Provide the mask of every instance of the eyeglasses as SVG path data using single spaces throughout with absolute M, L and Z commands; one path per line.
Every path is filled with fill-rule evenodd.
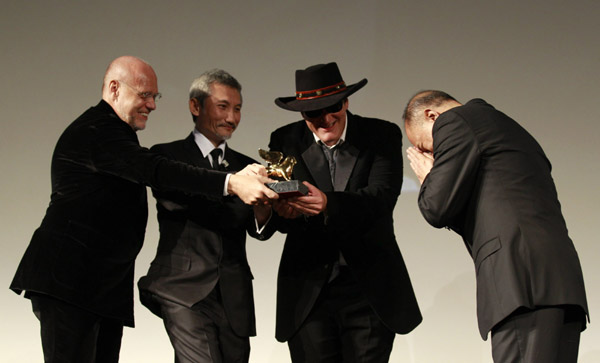
M 321 109 L 309 111 L 305 111 L 301 113 L 307 118 L 314 119 L 326 114 L 339 112 L 342 108 L 345 100 L 342 100 L 337 103 L 328 107 Z
M 119 80 L 119 82 L 124 84 L 131 89 L 136 92 L 138 96 L 147 101 L 151 98 L 156 102 L 162 97 L 162 95 L 159 91 L 159 93 L 145 92 L 139 92 L 133 87 L 126 82 Z

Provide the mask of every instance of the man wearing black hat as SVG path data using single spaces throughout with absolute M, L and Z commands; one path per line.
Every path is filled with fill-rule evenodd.
M 303 119 L 280 128 L 272 133 L 269 148 L 298 159 L 291 178 L 302 181 L 308 188 L 308 195 L 275 201 L 273 222 L 282 233 L 287 233 L 278 275 L 276 339 L 288 342 L 293 362 L 388 362 L 395 334 L 406 334 L 416 327 L 422 319 L 409 277 L 394 235 L 392 213 L 402 185 L 402 136 L 398 126 L 386 121 L 354 115 L 348 111 L 348 97 L 366 84 L 366 79 L 349 86 L 344 82 L 336 63 L 315 65 L 296 72 L 296 96 L 277 98 L 274 103 L 287 110 L 301 112 Z

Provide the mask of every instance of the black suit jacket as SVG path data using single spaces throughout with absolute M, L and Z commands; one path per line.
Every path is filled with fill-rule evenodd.
M 52 192 L 50 204 L 41 225 L 35 232 L 10 286 L 17 294 L 24 290 L 50 295 L 100 315 L 122 321 L 125 325 L 133 326 L 133 288 L 134 262 L 143 242 L 147 218 L 146 184 L 159 188 L 175 188 L 217 199 L 222 196 L 225 174 L 192 167 L 182 163 L 170 162 L 140 146 L 136 134 L 131 127 L 120 119 L 106 102 L 101 101 L 98 105 L 87 110 L 65 130 L 58 141 L 52 157 Z
M 581 268 L 577 253 L 567 231 L 551 174 L 551 165 L 541 147 L 531 135 L 513 120 L 479 98 L 440 114 L 433 127 L 434 163 L 420 190 L 419 207 L 426 220 L 435 227 L 450 227 L 461 235 L 474 260 L 477 280 L 477 310 L 480 334 L 485 340 L 490 329 L 519 307 L 533 308 L 537 306 L 571 304 L 580 305 L 587 314 L 587 305 Z
M 157 202 L 157 207 L 160 236 L 157 254 L 146 275 L 139 280 L 141 302 L 160 317 L 160 308 L 146 291 L 189 308 L 206 297 L 213 289 L 218 281 L 225 310 L 234 332 L 241 336 L 252 336 L 256 335 L 251 271 L 246 258 L 246 231 L 256 238 L 263 239 L 269 238 L 273 231 L 265 227 L 265 232 L 270 231 L 269 235 L 257 234 L 253 210 L 251 206 L 246 205 L 237 197 L 227 197 L 217 201 L 178 192 L 166 192 L 152 189 Z M 209 161 L 203 156 L 194 139 L 194 135 L 190 134 L 186 139 L 154 146 L 150 150 L 172 159 L 200 167 L 211 168 Z M 236 172 L 257 161 L 227 147 L 224 156 L 227 163 L 226 172 Z
M 375 312 L 390 329 L 397 333 L 407 333 L 419 324 L 422 319 L 408 274 L 394 235 L 392 213 L 402 186 L 402 136 L 398 126 L 386 121 L 361 117 L 348 112 L 346 139 L 338 153 L 336 168 L 336 183 L 341 191 L 334 192 L 325 155 L 303 120 L 283 127 L 272 133 L 269 148 L 295 157 L 298 162 L 293 171 L 293 178 L 311 183 L 327 194 L 328 201 L 326 221 L 323 214 L 306 218 L 302 217 L 292 220 L 275 219 L 278 229 L 287 235 L 280 264 L 278 280 L 276 338 L 280 341 L 286 341 L 295 333 L 310 311 L 322 288 L 330 277 L 333 263 L 337 261 L 340 250 Z

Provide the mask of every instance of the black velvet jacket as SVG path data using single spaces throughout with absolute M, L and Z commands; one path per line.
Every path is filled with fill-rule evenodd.
M 128 326 L 133 326 L 133 293 L 134 261 L 143 244 L 147 217 L 146 184 L 161 189 L 178 189 L 192 194 L 199 193 L 212 198 L 222 197 L 225 174 L 168 160 L 141 147 L 133 129 L 119 118 L 108 103 L 101 101 L 98 105 L 87 110 L 64 131 L 57 143 L 52 159 L 52 192 L 50 204 L 41 225 L 35 232 L 15 275 L 10 288 L 19 294 L 25 290 L 49 295 L 103 316 L 119 320 Z

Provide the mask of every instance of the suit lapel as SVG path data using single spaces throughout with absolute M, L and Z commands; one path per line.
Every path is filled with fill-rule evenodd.
M 333 187 L 330 176 L 328 163 L 322 150 L 320 145 L 315 142 L 312 133 L 307 129 L 312 139 L 312 142 L 308 148 L 302 154 L 302 158 L 304 162 L 316 183 L 318 188 L 325 192 L 333 191 Z
M 236 158 L 234 154 L 226 144 L 224 158 L 222 163 L 223 169 L 222 171 L 230 172 L 231 171 L 236 172 L 242 170 L 244 166 L 240 164 L 239 160 Z
M 184 148 L 186 153 L 183 157 L 189 164 L 200 167 L 205 168 L 212 168 L 208 160 L 202 153 L 195 141 L 193 133 L 192 133 L 184 140 Z
M 192 165 L 204 168 L 212 169 L 211 165 L 207 158 L 203 155 L 200 149 L 196 143 L 194 138 L 193 133 L 185 139 L 184 147 L 186 151 L 186 158 L 188 158 L 188 163 L 192 164 Z M 221 165 L 225 168 L 221 171 L 234 171 L 236 172 L 242 169 L 243 167 L 232 152 L 226 144 L 225 151 L 223 161 Z
M 337 147 L 340 149 L 337 152 L 335 176 L 335 180 L 334 183 L 336 191 L 343 191 L 345 190 L 351 174 L 354 168 L 359 152 L 357 148 L 349 143 L 346 141 Z

